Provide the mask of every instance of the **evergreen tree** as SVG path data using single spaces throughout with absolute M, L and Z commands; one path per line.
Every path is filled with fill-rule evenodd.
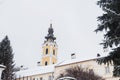
M 99 0 L 97 3 L 104 12 L 103 15 L 98 17 L 98 21 L 101 23 L 98 24 L 98 28 L 94 31 L 98 32 L 99 31 L 104 31 L 104 39 L 102 43 L 101 43 L 103 46 L 103 48 L 110 48 L 112 50 L 108 55 L 108 56 L 101 58 L 97 60 L 99 64 L 103 64 L 102 63 L 106 64 L 110 65 L 108 64 L 113 64 L 114 67 L 113 72 L 113 76 L 117 76 L 116 77 L 120 76 L 120 0 Z
M 5 67 L 6 65 L 6 67 L 2 74 L 2 79 L 5 80 L 13 80 L 14 78 L 14 74 L 13 70 L 14 72 L 14 67 L 13 56 L 12 47 L 10 45 L 10 41 L 7 36 L 2 40 L 2 42 L 0 44 L 0 64 L 3 64 Z

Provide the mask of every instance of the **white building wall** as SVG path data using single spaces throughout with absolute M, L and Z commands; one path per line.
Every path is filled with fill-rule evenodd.
M 55 67 L 55 79 L 57 79 L 57 78 L 60 74 L 64 73 L 65 69 L 67 69 L 74 66 L 78 65 L 83 67 L 86 68 L 93 69 L 94 72 L 100 76 L 101 76 L 107 80 L 118 80 L 120 79 L 114 78 L 112 77 L 112 73 L 113 67 L 111 64 L 110 68 L 110 72 L 108 73 L 106 73 L 105 68 L 106 67 L 108 66 L 103 64 L 102 65 L 98 65 L 98 64 L 93 58 L 92 60 L 89 60 L 78 62 L 73 63 L 69 64 L 61 65 Z

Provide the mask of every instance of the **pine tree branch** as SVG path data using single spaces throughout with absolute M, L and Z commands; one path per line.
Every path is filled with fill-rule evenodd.
M 120 12 L 119 14 L 112 10 L 105 8 L 103 8 L 105 11 L 110 12 L 118 16 L 120 16 Z

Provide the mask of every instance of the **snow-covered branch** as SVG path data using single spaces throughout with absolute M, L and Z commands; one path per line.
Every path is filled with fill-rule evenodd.
M 120 12 L 118 15 L 115 11 L 108 9 L 104 8 L 105 10 L 110 12 L 118 16 L 120 16 Z

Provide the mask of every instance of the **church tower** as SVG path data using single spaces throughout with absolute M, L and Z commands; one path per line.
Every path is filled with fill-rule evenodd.
M 55 38 L 53 33 L 54 33 L 53 27 L 52 29 L 52 24 L 50 24 L 50 28 L 48 29 L 48 33 L 46 37 L 45 35 L 45 39 L 46 39 L 43 44 L 42 47 L 43 50 L 42 55 L 41 66 L 45 66 L 50 65 L 57 63 L 57 55 L 58 47 L 55 41 L 56 40 L 56 36 Z

